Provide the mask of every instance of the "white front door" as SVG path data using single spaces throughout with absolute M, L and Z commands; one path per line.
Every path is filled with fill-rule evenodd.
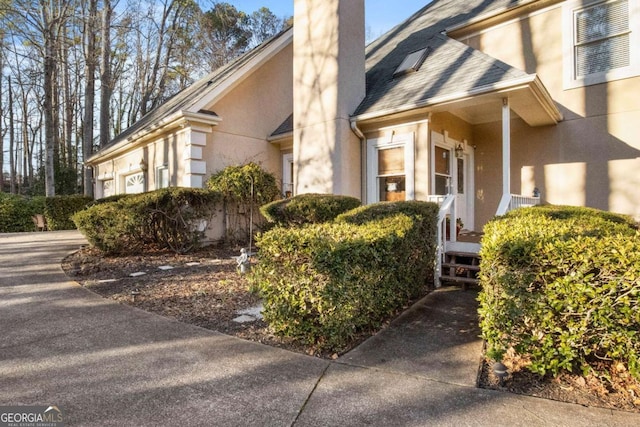
M 473 150 L 464 143 L 452 139 L 444 135 L 432 131 L 431 169 L 431 195 L 447 195 L 452 194 L 456 195 L 456 217 L 462 221 L 465 229 L 474 230 L 474 209 L 473 160 Z

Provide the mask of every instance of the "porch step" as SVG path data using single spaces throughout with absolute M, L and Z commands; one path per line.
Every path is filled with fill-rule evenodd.
M 447 251 L 444 255 L 444 259 L 442 265 L 442 273 L 440 279 L 441 284 L 457 284 L 462 285 L 463 289 L 467 289 L 468 285 L 475 286 L 479 285 L 478 275 L 480 268 L 480 258 L 477 252 L 455 251 Z
M 480 266 L 478 265 L 474 265 L 455 263 L 443 263 L 442 265 L 443 269 L 451 268 L 462 269 L 467 269 L 471 271 L 474 271 L 479 272 L 480 270 Z

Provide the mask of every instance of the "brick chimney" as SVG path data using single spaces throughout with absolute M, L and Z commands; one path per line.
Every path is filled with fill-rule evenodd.
M 294 0 L 294 56 L 293 65 L 294 87 L 294 160 L 296 193 L 331 193 L 361 197 L 361 168 L 360 141 L 351 130 L 349 117 L 365 96 L 365 51 L 364 0 Z

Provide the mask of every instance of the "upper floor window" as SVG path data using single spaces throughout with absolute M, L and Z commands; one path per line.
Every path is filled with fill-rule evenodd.
M 571 88 L 631 77 L 640 74 L 640 63 L 637 52 L 638 48 L 638 22 L 636 9 L 638 0 L 615 0 L 586 2 L 582 0 L 569 2 L 565 7 L 565 88 Z

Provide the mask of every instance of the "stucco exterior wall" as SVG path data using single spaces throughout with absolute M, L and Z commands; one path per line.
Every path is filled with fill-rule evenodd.
M 350 129 L 349 115 L 354 111 L 365 95 L 364 0 L 295 0 L 294 5 L 294 93 L 294 162 L 296 166 L 295 193 L 309 193 L 313 192 L 343 194 L 360 197 L 361 180 L 359 140 Z
M 293 52 L 290 44 L 216 103 L 208 107 L 223 119 L 208 137 L 203 157 L 206 161 L 206 171 L 207 177 L 229 165 L 238 165 L 251 161 L 261 164 L 263 168 L 276 175 L 277 179 L 281 179 L 281 157 L 279 147 L 265 140 L 293 111 L 292 93 L 293 89 L 292 60 Z
M 637 173 L 640 163 L 640 133 L 636 130 L 640 119 L 640 76 L 569 89 L 564 83 L 563 38 L 563 6 L 563 2 L 518 19 L 459 38 L 464 42 L 511 65 L 539 75 L 565 118 L 557 126 L 530 128 L 520 120 L 512 120 L 512 192 L 530 195 L 534 187 L 539 187 L 544 201 L 555 204 L 584 205 L 640 217 L 640 179 Z M 479 221 L 485 222 L 494 214 L 498 199 L 501 168 L 500 123 L 473 126 L 474 140 L 478 147 L 476 158 Z

